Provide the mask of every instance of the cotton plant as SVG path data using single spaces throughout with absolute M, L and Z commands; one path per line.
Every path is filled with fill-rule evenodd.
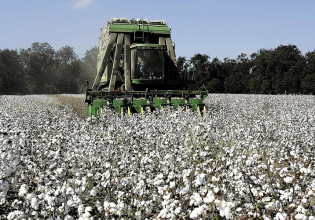
M 102 114 L 96 122 L 78 117 L 68 104 L 62 107 L 56 98 L 42 95 L 22 96 L 1 96 L 0 101 L 0 201 L 6 212 L 0 214 L 0 218 L 15 219 L 19 218 L 58 219 L 90 219 L 105 218 L 166 219 L 187 218 L 196 219 L 221 217 L 227 219 L 251 218 L 280 219 L 292 218 L 299 219 L 315 219 L 315 171 L 314 167 L 315 127 L 315 100 L 313 96 L 286 95 L 282 96 L 210 94 L 206 100 L 208 112 L 202 117 L 191 111 L 184 112 L 168 110 L 122 117 L 108 109 L 104 109 Z M 73 95 L 62 95 L 69 98 Z

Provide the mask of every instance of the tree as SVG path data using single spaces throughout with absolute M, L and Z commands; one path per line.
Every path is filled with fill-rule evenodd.
M 304 75 L 301 81 L 301 92 L 305 94 L 315 94 L 315 49 L 314 51 L 306 53 L 305 56 L 305 64 Z
M 55 56 L 57 65 L 56 70 L 56 80 L 53 87 L 57 88 L 57 93 L 78 93 L 79 91 L 79 85 L 80 83 L 84 84 L 84 82 L 80 80 L 81 78 L 82 70 L 81 66 L 81 62 L 78 57 L 75 53 L 72 47 L 68 46 L 64 46 L 66 47 L 63 47 L 57 51 Z
M 282 94 L 287 92 L 292 93 L 296 93 L 300 91 L 300 84 L 301 76 L 303 73 L 303 57 L 298 49 L 295 45 L 287 45 L 285 46 L 281 45 L 274 50 L 274 56 L 275 72 L 272 79 L 273 83 L 273 89 L 275 94 Z
M 204 83 L 208 81 L 208 72 L 210 63 L 209 59 L 211 58 L 207 55 L 197 53 L 199 54 L 195 54 L 190 60 L 190 62 L 189 62 L 191 67 L 189 71 L 191 76 L 192 74 L 193 76 L 194 81 L 195 79 L 195 83 L 193 87 L 195 89 L 196 89 L 200 88 Z
M 98 47 L 95 46 L 89 50 L 86 51 L 85 55 L 82 59 L 81 65 L 83 73 L 82 71 L 82 74 L 81 79 L 84 83 L 84 80 L 88 80 L 91 83 L 93 83 L 97 72 L 97 63 Z
M 179 73 L 183 80 L 184 79 L 188 79 L 188 72 L 189 64 L 185 57 L 182 57 L 180 56 L 178 57 L 176 62 Z
M 274 54 L 273 50 L 260 49 L 257 53 L 253 53 L 251 56 L 252 64 L 250 71 L 249 88 L 251 93 L 270 94 L 274 93 L 273 92 L 273 83 L 272 81 L 274 72 L 275 72 Z
M 21 60 L 19 55 L 17 51 L 13 50 L 6 49 L 4 50 L 0 50 L 0 94 L 9 94 L 7 95 L 16 94 L 25 94 L 26 92 L 25 77 L 23 74 L 23 68 Z
M 40 43 L 36 42 L 32 44 L 31 48 L 21 50 L 20 54 L 26 78 L 27 88 L 29 92 L 33 94 L 54 93 L 57 91 L 52 85 L 55 79 L 54 74 L 56 69 L 55 56 L 55 52 L 53 48 L 47 43 Z

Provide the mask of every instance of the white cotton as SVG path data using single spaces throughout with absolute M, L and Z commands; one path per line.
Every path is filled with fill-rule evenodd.
M 12 211 L 14 212 L 10 212 L 7 217 L 8 219 L 9 220 L 22 219 L 26 217 L 24 213 L 25 212 L 19 211 Z
M 81 203 L 78 207 L 78 212 L 79 216 L 82 215 L 85 211 L 84 205 L 82 204 Z
M 37 196 L 40 200 L 44 199 L 44 194 L 42 193 Z
M 105 168 L 108 168 L 106 169 L 110 168 L 111 164 L 108 162 L 105 163 Z
M 163 173 L 159 173 L 161 174 L 157 175 L 158 180 L 159 179 L 163 179 L 164 176 Z
M 190 200 L 191 198 L 190 202 L 190 206 L 194 205 L 195 206 L 199 206 L 203 201 L 199 193 L 195 193 L 191 196 Z
M 55 197 L 56 196 L 60 195 L 60 190 L 57 189 L 54 193 Z
M 280 213 L 278 212 L 275 217 L 275 220 L 286 220 L 287 214 L 285 213 Z
M 288 176 L 284 178 L 284 181 L 289 184 L 293 182 L 293 177 L 289 176 Z
M 170 184 L 170 188 L 174 188 L 175 186 L 175 181 L 171 181 Z
M 27 193 L 28 187 L 26 184 L 22 184 L 19 191 L 18 195 L 21 197 L 22 197 Z
M 89 219 L 91 216 L 92 215 L 88 212 L 85 212 L 83 215 L 83 217 Z
M 193 219 L 195 219 L 202 215 L 204 212 L 204 208 L 205 207 L 201 206 L 196 208 L 191 212 L 189 217 Z
M 53 205 L 54 197 L 52 197 L 48 195 L 46 195 L 44 199 L 46 200 L 49 206 L 52 206 Z
M 251 188 L 251 191 L 254 197 L 255 195 L 255 198 L 258 194 L 258 192 L 256 188 Z
M 217 193 L 220 191 L 220 188 L 216 186 L 214 189 L 214 192 Z
M 207 174 L 202 173 L 201 175 L 200 173 L 194 181 L 194 183 L 195 187 L 199 187 L 199 186 L 207 184 L 206 183 L 205 179 L 206 175 Z
M 240 207 L 239 207 L 234 211 L 239 212 L 241 212 L 243 209 Z
M 85 208 L 85 212 L 90 212 L 94 209 L 93 208 L 89 206 Z
M 93 188 L 90 192 L 91 197 L 92 196 L 96 196 L 97 195 L 97 191 Z
M 31 215 L 34 216 L 38 217 L 36 216 L 38 216 L 38 212 L 36 211 L 32 211 Z
M 207 194 L 207 195 L 204 199 L 204 203 L 210 204 L 211 203 L 215 200 L 215 197 L 211 191 L 210 190 Z
M 233 207 L 233 203 L 217 200 L 216 199 L 214 203 L 216 204 L 217 208 L 219 211 L 220 216 L 227 218 L 225 219 L 230 219 L 232 218 L 231 211 L 230 207 Z
M 26 197 L 28 200 L 32 200 L 36 195 L 34 193 L 30 193 L 26 195 Z
M 105 175 L 105 178 L 108 179 L 110 178 L 110 174 L 111 175 L 109 170 L 107 170 L 104 175 Z
M 179 214 L 181 211 L 181 207 L 177 207 L 175 210 L 175 214 Z
M 74 193 L 74 189 L 70 187 L 68 187 L 66 191 L 66 193 L 67 195 L 72 194 Z
M 162 209 L 158 215 L 158 217 L 164 219 L 162 218 L 166 218 L 168 211 L 168 210 L 169 209 L 166 208 Z
M 66 216 L 65 216 L 64 220 L 73 220 L 74 218 L 72 216 L 68 215 Z
M 293 217 L 297 220 L 303 220 L 306 216 L 303 214 L 299 213 L 297 214 Z
M 108 210 L 110 206 L 109 207 L 109 202 L 105 201 L 104 204 L 104 210 L 107 211 Z
M 231 219 L 231 211 L 229 206 L 225 206 L 224 209 L 224 215 L 226 218 L 227 219 Z
M 31 201 L 31 206 L 34 210 L 38 210 L 39 206 L 39 202 L 37 198 L 33 197 Z

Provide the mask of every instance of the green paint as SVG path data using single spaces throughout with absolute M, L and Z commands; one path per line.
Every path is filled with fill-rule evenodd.
M 138 44 L 134 44 L 130 47 L 131 49 L 135 48 L 139 48 L 143 47 L 147 48 L 145 47 L 153 48 L 157 48 L 157 49 L 161 48 L 162 49 L 167 47 L 165 45 L 155 44 L 142 44 L 136 43 Z
M 163 79 L 133 79 L 132 82 L 133 84 L 142 85 L 161 85 L 165 84 L 165 80 Z
M 153 98 L 151 102 L 147 99 L 143 98 L 133 99 L 133 103 L 129 103 L 126 99 L 114 99 L 111 105 L 109 100 L 97 99 L 93 101 L 92 105 L 89 105 L 88 110 L 88 114 L 90 118 L 93 115 L 98 117 L 102 112 L 101 108 L 105 107 L 109 107 L 116 111 L 117 113 L 121 113 L 122 109 L 126 113 L 129 107 L 133 113 L 141 113 L 143 109 L 145 111 L 148 107 L 152 110 L 160 110 L 165 107 L 170 106 L 176 109 L 181 106 L 190 108 L 195 111 L 197 111 L 198 105 L 201 111 L 205 105 L 202 98 L 190 98 L 188 102 L 183 98 L 172 98 L 171 100 L 164 98 Z
M 170 28 L 166 25 L 159 25 L 145 24 L 141 25 L 137 24 L 129 24 L 123 23 L 125 24 L 109 24 L 109 30 L 110 32 L 121 33 L 125 33 L 142 32 L 146 32 L 150 33 L 161 34 L 170 35 Z

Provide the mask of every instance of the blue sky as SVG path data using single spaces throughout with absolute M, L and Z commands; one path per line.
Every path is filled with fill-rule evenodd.
M 235 58 L 241 53 L 251 54 L 262 48 L 270 49 L 281 45 L 294 44 L 304 53 L 315 50 L 315 1 L 311 0 L 199 0 L 162 0 L 156 1 L 124 0 L 0 0 L 0 49 L 8 48 L 12 49 L 29 48 L 33 42 L 47 42 L 56 50 L 64 46 L 69 45 L 74 48 L 75 52 L 82 58 L 87 50 L 98 44 L 99 31 L 111 17 L 148 18 L 149 20 L 164 19 L 172 29 L 172 38 L 176 45 L 176 55 L 190 57 L 197 53 L 203 53 L 208 55 L 212 58 L 217 57 L 221 59 L 226 57 Z

